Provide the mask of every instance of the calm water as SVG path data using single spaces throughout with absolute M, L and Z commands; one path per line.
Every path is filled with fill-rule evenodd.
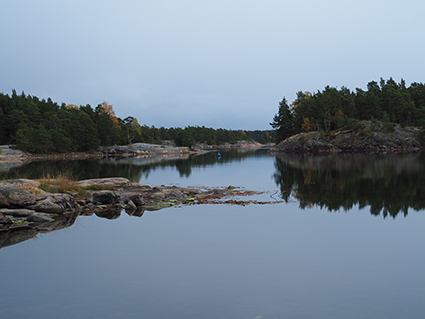
M 156 162 L 127 162 L 87 161 L 34 163 L 6 173 L 15 176 L 36 177 L 65 170 L 82 178 L 113 176 L 124 176 L 139 183 L 190 186 L 238 186 L 268 192 L 262 197 L 284 199 L 286 203 L 271 205 L 230 206 L 224 205 L 189 206 L 144 213 L 142 217 L 131 217 L 123 213 L 118 219 L 110 220 L 93 216 L 80 216 L 69 228 L 40 235 L 33 239 L 0 249 L 0 318 L 245 318 L 249 319 L 286 318 L 425 318 L 425 255 L 423 245 L 425 241 L 425 188 L 423 184 L 425 173 L 424 156 L 420 154 L 396 155 L 273 156 L 266 151 L 251 152 L 223 152 L 220 160 L 212 153 L 193 158 Z

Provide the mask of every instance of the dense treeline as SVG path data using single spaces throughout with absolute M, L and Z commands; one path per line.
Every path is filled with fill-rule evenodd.
M 274 131 L 272 130 L 256 130 L 252 131 L 246 131 L 246 135 L 250 137 L 251 139 L 263 144 L 272 143 L 274 142 Z
M 109 145 L 127 143 L 124 129 L 125 124 L 116 118 L 111 105 L 104 102 L 94 109 L 89 105 L 79 107 L 75 105 L 59 105 L 50 99 L 42 100 L 34 96 L 26 96 L 24 92 L 19 96 L 14 90 L 11 96 L 0 94 L 0 144 L 15 144 L 21 149 L 33 153 L 44 153 L 82 151 L 94 150 L 100 145 Z
M 215 129 L 203 127 L 169 128 L 140 125 L 137 119 L 131 116 L 122 119 L 116 116 L 112 106 L 105 102 L 101 103 L 94 110 L 90 105 L 80 106 L 64 103 L 60 105 L 49 98 L 45 100 L 34 96 L 27 95 L 23 92 L 19 96 L 14 89 L 12 95 L 0 94 L 0 144 L 15 144 L 22 150 L 32 153 L 49 153 L 82 152 L 96 150 L 99 146 L 122 145 L 139 142 L 160 144 L 165 140 L 174 140 L 178 146 L 192 146 L 197 142 L 213 145 L 227 143 L 234 143 L 240 140 L 258 140 L 266 142 L 272 141 L 270 131 L 259 131 L 247 132 L 236 130 Z
M 279 104 L 278 113 L 273 117 L 272 127 L 276 129 L 275 139 L 277 143 L 292 135 L 305 131 L 327 131 L 345 128 L 362 129 L 361 120 L 377 120 L 386 123 L 392 122 L 407 125 L 424 126 L 425 120 L 425 85 L 421 83 L 413 83 L 407 88 L 404 80 L 397 84 L 392 78 L 386 81 L 382 77 L 379 83 L 373 81 L 368 83 L 366 92 L 358 87 L 354 93 L 345 87 L 339 89 L 327 86 L 324 90 L 313 94 L 309 92 L 298 92 L 296 100 L 289 106 L 285 97 Z

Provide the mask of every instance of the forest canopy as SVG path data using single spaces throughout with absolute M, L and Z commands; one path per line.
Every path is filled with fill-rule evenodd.
M 45 100 L 32 95 L 18 94 L 13 90 L 11 96 L 0 93 L 0 144 L 13 144 L 25 151 L 32 153 L 51 153 L 84 152 L 96 150 L 100 146 L 122 145 L 141 142 L 161 144 L 163 140 L 175 140 L 177 146 L 192 146 L 197 142 L 213 145 L 217 144 L 232 143 L 242 140 L 254 140 L 264 143 L 269 143 L 273 141 L 273 131 L 251 131 L 216 129 L 196 126 L 189 126 L 185 128 L 157 128 L 153 126 L 141 125 L 135 117 L 129 116 L 123 119 L 116 116 L 113 106 L 104 101 L 98 105 L 94 109 L 88 104 L 84 106 L 63 103 L 60 105 L 49 98 Z
M 354 92 L 345 87 L 337 88 L 326 86 L 324 90 L 313 94 L 309 92 L 298 92 L 296 100 L 289 105 L 285 97 L 279 104 L 278 112 L 274 117 L 271 126 L 276 129 L 275 138 L 276 143 L 303 131 L 328 131 L 345 128 L 357 130 L 362 128 L 361 120 L 376 120 L 385 123 L 397 123 L 407 126 L 425 126 L 425 85 L 421 83 L 412 83 L 408 88 L 403 78 L 399 84 L 391 78 L 385 81 L 381 78 L 379 84 L 373 80 L 367 84 L 367 91 L 357 88 Z

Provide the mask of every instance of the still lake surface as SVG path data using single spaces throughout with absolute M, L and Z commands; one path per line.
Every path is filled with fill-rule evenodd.
M 176 207 L 144 213 L 142 217 L 128 216 L 124 211 L 118 219 L 110 220 L 94 216 L 79 216 L 71 227 L 40 235 L 33 239 L 0 249 L 0 318 L 241 318 L 248 319 L 289 318 L 425 318 L 425 186 L 425 154 L 376 155 L 342 154 L 327 156 L 289 155 L 273 156 L 266 150 L 240 152 L 236 151 L 223 152 L 220 160 L 214 152 L 188 159 L 107 161 L 101 160 L 43 162 L 32 163 L 10 171 L 8 177 L 37 178 L 44 174 L 67 171 L 80 179 L 100 177 L 122 176 L 148 185 L 209 186 L 235 186 L 267 192 L 259 197 L 269 200 L 285 200 L 280 204 L 239 206 L 223 205 L 199 205 Z

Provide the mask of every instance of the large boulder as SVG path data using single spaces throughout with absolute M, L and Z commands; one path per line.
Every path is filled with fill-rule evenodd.
M 29 206 L 28 208 L 34 210 L 38 212 L 59 214 L 63 213 L 67 211 L 74 212 L 73 206 L 74 202 L 72 196 L 68 194 L 53 194 L 38 202 L 34 205 Z
M 18 185 L 3 184 L 2 186 L 0 183 L 0 208 L 17 207 L 24 207 L 35 204 L 37 199 L 37 196 L 27 189 L 19 187 Z

